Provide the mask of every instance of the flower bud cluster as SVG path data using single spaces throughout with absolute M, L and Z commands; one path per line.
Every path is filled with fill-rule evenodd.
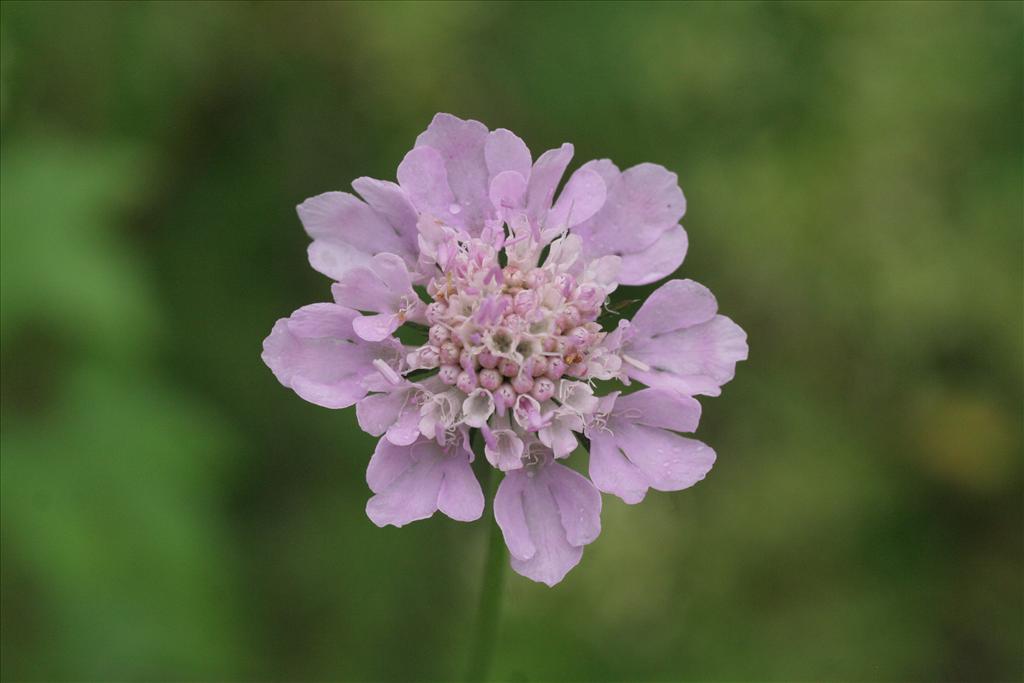
M 429 326 L 427 343 L 409 354 L 408 364 L 413 369 L 437 368 L 440 381 L 468 395 L 480 387 L 492 393 L 498 410 L 513 406 L 520 395 L 528 395 L 541 403 L 554 397 L 561 378 L 589 379 L 588 357 L 605 335 L 596 321 L 607 291 L 595 282 L 582 281 L 556 264 L 525 267 L 519 264 L 498 265 L 497 250 L 477 238 L 465 241 L 447 270 L 430 281 L 427 290 L 433 299 L 425 313 Z

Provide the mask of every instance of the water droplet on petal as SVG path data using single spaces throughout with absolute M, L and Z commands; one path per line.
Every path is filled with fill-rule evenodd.
M 462 208 L 458 203 L 452 203 L 449 207 L 450 213 L 454 214 L 458 214 L 461 212 Z

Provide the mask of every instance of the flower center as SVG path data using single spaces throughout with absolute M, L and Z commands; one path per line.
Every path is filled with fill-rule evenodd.
M 588 360 L 605 335 L 596 321 L 606 296 L 605 288 L 586 277 L 581 267 L 575 267 L 576 258 L 550 258 L 538 265 L 538 249 L 523 249 L 520 242 L 506 252 L 508 264 L 501 267 L 498 256 L 506 240 L 457 236 L 446 247 L 448 256 L 441 272 L 428 283 L 427 290 L 433 300 L 425 312 L 430 326 L 427 344 L 410 355 L 410 363 L 417 367 L 439 367 L 439 379 L 467 394 L 480 387 L 494 393 L 496 403 L 511 407 L 518 396 L 526 394 L 541 402 L 551 399 L 562 376 L 586 380 L 589 376 Z

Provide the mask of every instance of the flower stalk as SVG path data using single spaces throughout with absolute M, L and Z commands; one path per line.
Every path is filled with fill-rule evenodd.
M 496 645 L 501 614 L 505 569 L 508 562 L 506 549 L 500 528 L 495 524 L 489 524 L 488 536 L 481 589 L 466 678 L 469 683 L 478 683 L 486 680 L 490 672 Z M 493 494 L 497 486 L 498 478 L 492 468 L 486 468 L 485 483 L 489 498 L 493 500 Z

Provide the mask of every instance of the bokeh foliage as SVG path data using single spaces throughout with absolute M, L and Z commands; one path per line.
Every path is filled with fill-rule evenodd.
M 579 161 L 608 155 L 623 167 L 649 159 L 677 171 L 689 201 L 690 252 L 679 274 L 708 284 L 750 335 L 751 356 L 720 398 L 707 399 L 699 435 L 720 454 L 710 478 L 686 493 L 651 495 L 637 507 L 606 497 L 603 534 L 555 591 L 511 575 L 494 674 L 501 680 L 1020 680 L 1022 676 L 1022 107 L 1024 12 L 1020 3 L 536 3 L 3 3 L 0 13 L 2 376 L 2 677 L 12 680 L 447 680 L 462 671 L 479 581 L 486 527 L 434 519 L 400 530 L 378 530 L 366 520 L 364 470 L 374 442 L 358 430 L 353 413 L 311 407 L 278 385 L 259 359 L 260 343 L 277 317 L 329 295 L 327 281 L 307 267 L 295 203 L 363 175 L 387 178 L 435 111 L 448 111 L 519 132 L 536 152 L 572 140 Z

